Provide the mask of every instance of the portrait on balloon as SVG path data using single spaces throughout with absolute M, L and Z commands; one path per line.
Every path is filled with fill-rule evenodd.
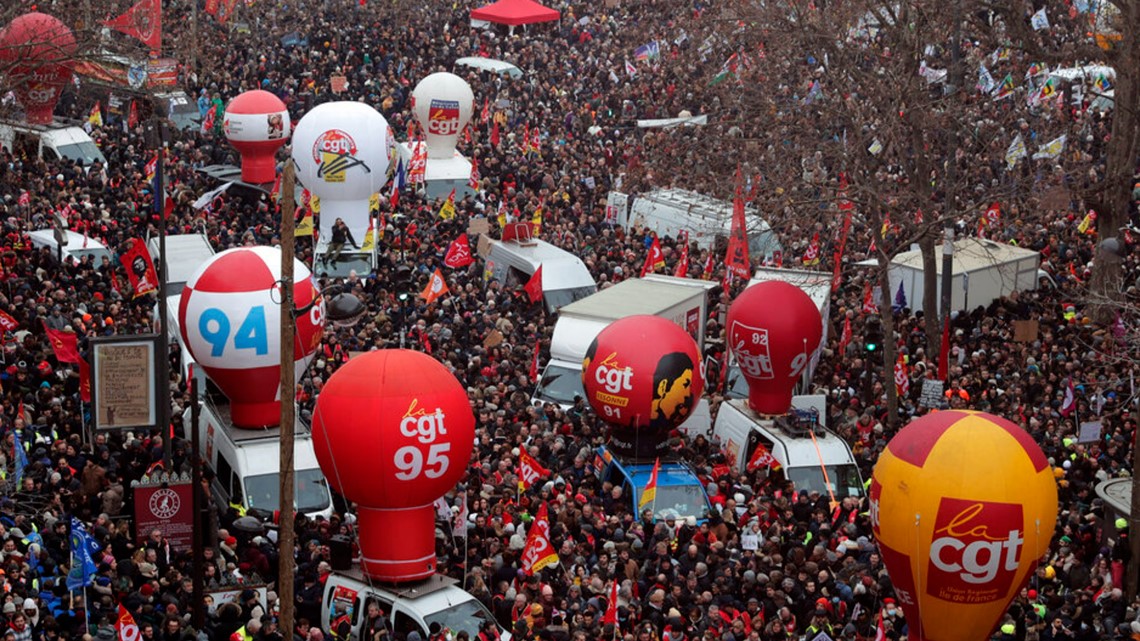
M 659 361 L 654 374 L 654 388 L 651 409 L 651 427 L 669 429 L 681 423 L 688 417 L 692 407 L 693 392 L 692 388 L 694 364 L 689 355 L 683 352 L 674 352 L 664 355 Z

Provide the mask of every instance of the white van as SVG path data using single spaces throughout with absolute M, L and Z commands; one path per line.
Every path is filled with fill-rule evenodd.
M 436 574 L 425 580 L 402 585 L 381 585 L 364 576 L 358 567 L 354 566 L 349 570 L 335 571 L 328 576 L 322 601 L 322 619 L 320 627 L 330 632 L 336 620 L 343 616 L 348 616 L 351 628 L 348 638 L 357 641 L 371 641 L 371 637 L 362 633 L 369 607 L 373 602 L 379 606 L 389 626 L 389 638 L 405 638 L 410 631 L 417 631 L 421 639 L 430 639 L 429 631 L 434 623 L 454 634 L 464 630 L 470 639 L 475 639 L 485 626 L 495 626 L 496 637 L 502 641 L 510 641 L 511 635 L 496 624 L 493 616 L 481 602 L 460 587 L 456 580 Z
M 242 511 L 267 519 L 279 508 L 280 428 L 260 429 L 235 428 L 230 420 L 228 404 L 220 393 L 202 396 L 198 429 L 205 459 L 215 474 L 211 486 L 211 491 L 220 508 L 230 505 L 240 506 Z M 333 513 L 332 493 L 317 460 L 310 432 L 298 421 L 294 427 L 294 472 L 295 510 L 310 517 L 322 516 L 328 519 Z M 190 409 L 186 409 L 184 423 L 190 430 L 191 422 Z
M 58 123 L 50 125 L 33 125 L 25 123 L 0 122 L 0 145 L 6 150 L 18 155 L 22 154 L 47 160 L 71 159 L 86 167 L 97 161 L 106 166 L 107 161 L 92 138 L 81 127 Z
M 764 445 L 781 467 L 768 473 L 781 475 L 794 484 L 796 490 L 818 491 L 826 497 L 832 491 L 836 501 L 849 496 L 861 498 L 865 491 L 861 474 L 850 447 L 846 441 L 819 423 L 819 417 L 826 416 L 826 397 L 822 395 L 793 396 L 792 406 L 796 409 L 790 417 L 768 418 L 759 416 L 749 408 L 745 399 L 726 400 L 720 406 L 712 434 L 734 470 L 743 471 L 760 445 Z
M 65 242 L 61 248 L 56 237 L 57 231 L 53 229 L 44 229 L 26 233 L 34 248 L 49 248 L 54 256 L 69 263 L 78 263 L 86 256 L 91 256 L 93 265 L 97 267 L 101 265 L 104 257 L 114 261 L 113 253 L 101 242 L 77 232 L 69 230 L 64 231 Z
M 537 239 L 504 242 L 480 236 L 479 251 L 485 260 L 484 278 L 497 280 L 507 291 L 524 286 L 541 264 L 543 297 L 548 313 L 554 313 L 560 308 L 597 292 L 597 285 L 589 271 L 580 258 L 556 246 Z
M 199 267 L 216 254 L 206 235 L 198 233 L 167 235 L 165 241 L 166 261 L 162 260 L 159 250 L 160 246 L 160 238 L 156 235 L 148 239 L 147 246 L 155 266 L 163 266 L 167 285 L 167 296 L 180 295 L 186 283 Z

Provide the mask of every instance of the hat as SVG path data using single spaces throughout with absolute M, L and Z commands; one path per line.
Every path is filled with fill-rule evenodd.
M 3 614 L 14 614 L 16 611 L 16 606 L 14 602 L 6 602 L 3 607 Z
M 1028 599 L 1031 600 L 1036 600 L 1038 596 L 1037 590 L 1031 589 L 1029 590 L 1028 591 Z
M 229 547 L 234 547 L 237 543 L 237 539 L 233 536 L 228 536 L 224 541 L 225 545 Z
M 886 605 L 893 605 L 896 603 L 894 599 L 889 597 L 883 600 L 883 604 Z

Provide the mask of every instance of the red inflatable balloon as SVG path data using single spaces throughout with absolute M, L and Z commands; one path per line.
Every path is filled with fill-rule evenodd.
M 316 457 L 329 483 L 348 499 L 356 502 L 363 571 L 375 580 L 401 582 L 425 578 L 435 573 L 434 501 L 453 487 L 465 474 L 474 446 L 474 417 L 464 388 L 444 366 L 421 352 L 398 349 L 368 352 L 350 360 L 329 378 L 318 398 L 312 425 Z
M 601 419 L 613 427 L 611 445 L 619 453 L 648 458 L 665 441 L 669 431 L 689 418 L 703 391 L 704 382 L 700 367 L 700 356 L 694 339 L 677 324 L 659 316 L 637 315 L 615 321 L 600 332 L 589 348 L 583 363 L 582 376 L 588 402 Z
M 236 96 L 226 107 L 223 129 L 227 138 L 242 156 L 242 180 L 249 183 L 272 183 L 276 179 L 275 153 L 285 142 L 291 132 L 290 118 L 286 106 L 276 95 L 264 90 L 251 90 Z
M 61 21 L 47 14 L 33 12 L 14 18 L 0 33 L 0 67 L 7 68 L 9 86 L 24 109 L 27 122 L 31 124 L 52 124 L 53 111 L 63 89 L 72 77 L 76 47 L 76 42 L 72 31 Z
M 729 347 L 749 386 L 749 406 L 759 414 L 780 415 L 787 413 L 791 405 L 792 391 L 822 338 L 822 320 L 819 310 L 809 296 L 800 288 L 782 281 L 767 281 L 751 286 L 744 290 L 730 306 L 727 317 Z

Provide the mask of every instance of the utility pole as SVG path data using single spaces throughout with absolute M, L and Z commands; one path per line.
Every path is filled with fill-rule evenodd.
M 279 562 L 277 590 L 280 607 L 279 628 L 287 638 L 292 637 L 294 626 L 294 549 L 295 545 L 294 514 L 294 470 L 295 384 L 294 346 L 295 338 L 294 297 L 294 259 L 295 171 L 294 164 L 290 158 L 285 164 L 280 195 L 281 201 L 281 250 L 280 371 L 280 391 L 281 407 L 279 472 L 280 484 L 280 497 L 278 531 Z
M 952 218 L 947 218 L 944 229 L 942 274 L 941 283 L 941 314 L 943 322 L 949 324 L 952 301 L 953 253 L 953 246 L 955 233 L 954 224 Z

